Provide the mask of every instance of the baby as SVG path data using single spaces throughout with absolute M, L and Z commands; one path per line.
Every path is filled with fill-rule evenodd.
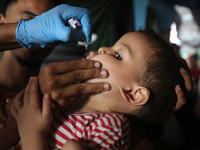
M 42 108 L 41 110 L 38 89 L 38 81 L 36 77 L 31 79 L 24 93 L 20 93 L 15 99 L 14 106 L 10 109 L 17 121 L 23 149 L 31 149 L 44 150 L 49 148 L 70 149 L 68 144 L 71 138 L 81 142 L 73 145 L 79 145 L 77 149 L 130 149 L 130 124 L 125 116 L 128 115 L 149 122 L 155 122 L 166 116 L 175 106 L 177 101 L 177 97 L 174 88 L 178 83 L 185 90 L 184 81 L 179 71 L 182 65 L 171 46 L 163 40 L 154 32 L 146 31 L 131 32 L 124 35 L 115 43 L 113 47 L 103 47 L 98 50 L 98 54 L 92 51 L 86 59 L 90 59 L 100 61 L 105 69 L 109 71 L 109 77 L 105 79 L 95 79 L 84 81 L 89 83 L 107 81 L 111 86 L 111 90 L 96 95 L 92 95 L 85 99 L 78 100 L 69 105 L 66 109 L 53 112 L 53 118 L 50 128 L 51 116 L 51 104 L 50 95 L 44 95 Z

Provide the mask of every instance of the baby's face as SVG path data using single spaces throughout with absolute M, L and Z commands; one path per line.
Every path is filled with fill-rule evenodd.
M 126 34 L 119 39 L 115 44 L 114 46 L 110 48 L 106 47 L 103 47 L 98 50 L 98 53 L 92 52 L 90 52 L 89 57 L 88 55 L 87 59 L 97 60 L 102 63 L 102 68 L 105 68 L 109 73 L 109 77 L 105 79 L 94 79 L 87 81 L 90 82 L 108 82 L 111 86 L 111 90 L 108 92 L 103 92 L 105 96 L 106 99 L 112 99 L 116 101 L 123 97 L 121 95 L 122 90 L 129 90 L 134 87 L 133 86 L 136 73 L 141 71 L 142 65 L 143 56 L 147 48 L 148 44 L 145 39 L 147 38 L 142 34 L 137 32 L 133 32 Z

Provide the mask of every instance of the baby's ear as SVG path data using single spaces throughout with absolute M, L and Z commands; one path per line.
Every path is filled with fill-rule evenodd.
M 0 13 L 0 24 L 7 23 L 7 21 L 4 15 Z
M 135 86 L 134 87 L 134 88 L 130 90 L 124 90 L 123 88 L 122 93 L 125 101 L 129 103 L 131 105 L 142 105 L 146 104 L 149 99 L 150 93 L 150 91 L 146 88 L 139 85 Z

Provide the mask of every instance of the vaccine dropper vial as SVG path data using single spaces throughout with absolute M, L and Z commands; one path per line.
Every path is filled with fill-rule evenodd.
M 88 47 L 87 41 L 86 43 L 86 38 L 84 32 L 82 30 L 82 26 L 78 19 L 74 18 L 72 18 L 68 20 L 68 22 L 69 26 L 81 32 L 82 36 L 82 40 L 81 41 L 85 47 L 86 51 Z

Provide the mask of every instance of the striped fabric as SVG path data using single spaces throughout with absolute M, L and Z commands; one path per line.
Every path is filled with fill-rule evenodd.
M 125 116 L 121 114 L 113 113 L 71 113 L 64 111 L 57 111 L 53 116 L 52 123 L 50 131 L 48 135 L 48 142 L 50 148 L 57 148 L 61 149 L 66 142 L 70 139 L 75 139 L 79 141 L 83 146 L 86 150 L 93 149 L 103 149 L 116 150 L 121 149 L 125 150 L 130 149 L 130 128 L 129 123 Z

